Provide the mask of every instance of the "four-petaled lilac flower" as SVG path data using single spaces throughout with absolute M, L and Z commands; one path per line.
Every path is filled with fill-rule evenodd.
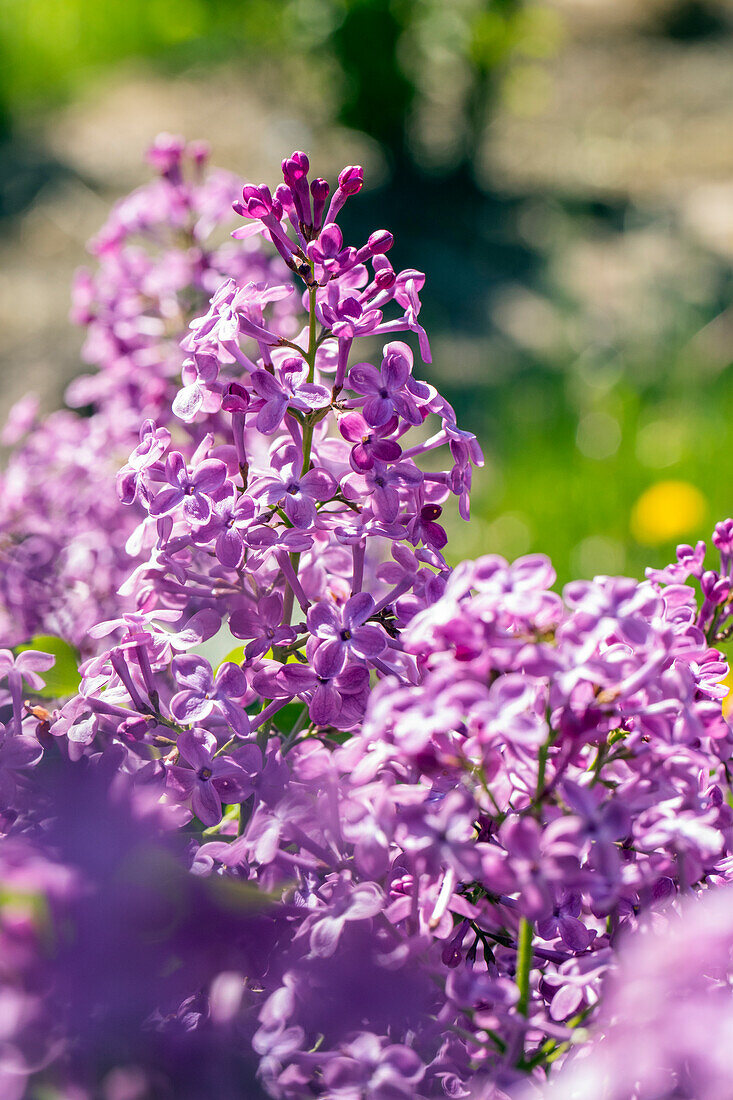
M 362 472 L 372 469 L 376 460 L 386 463 L 398 461 L 403 451 L 395 439 L 384 438 L 394 433 L 398 425 L 397 417 L 393 417 L 384 424 L 377 428 L 371 426 L 360 413 L 353 411 L 343 416 L 339 422 L 339 430 L 344 438 L 355 444 L 350 453 L 349 462 L 355 472 Z
M 432 547 L 437 550 L 441 550 L 447 543 L 448 539 L 446 531 L 437 521 L 442 514 L 442 507 L 437 504 L 427 504 L 422 506 L 419 512 L 407 526 L 410 541 L 415 545 L 421 541 L 426 545 Z
M 410 424 L 417 425 L 422 424 L 423 418 L 413 395 L 416 387 L 411 377 L 413 360 L 411 351 L 406 344 L 396 341 L 385 346 L 381 370 L 368 363 L 357 364 L 350 369 L 348 382 L 352 389 L 366 397 L 363 407 L 363 415 L 367 422 L 374 427 L 385 425 L 396 415 Z
M 236 638 L 252 639 L 245 648 L 245 657 L 249 660 L 262 655 L 274 646 L 287 645 L 294 641 L 296 636 L 293 628 L 282 623 L 283 607 L 282 595 L 276 592 L 261 598 L 253 608 L 241 607 L 232 612 L 230 619 L 230 631 Z
M 2 649 L 0 653 L 0 680 L 7 679 L 12 702 L 15 733 L 19 736 L 22 732 L 22 681 L 26 682 L 32 690 L 39 691 L 45 686 L 45 682 L 37 673 L 49 670 L 55 663 L 55 657 L 50 654 L 34 650 L 24 650 L 16 658 L 10 650 Z
M 324 958 L 332 956 L 336 949 L 345 924 L 349 922 L 365 920 L 374 916 L 384 908 L 385 900 L 383 892 L 376 883 L 368 882 L 356 884 L 342 877 L 337 883 L 328 901 L 326 912 L 316 914 L 316 918 L 310 926 L 310 948 L 312 956 Z
M 370 494 L 374 515 L 388 523 L 394 522 L 398 517 L 400 506 L 400 498 L 398 488 L 402 486 L 415 487 L 423 482 L 423 473 L 414 463 L 406 461 L 388 466 L 381 462 L 375 462 L 373 468 L 366 471 L 363 476 L 366 493 Z M 353 475 L 349 475 L 348 482 L 349 486 L 353 486 Z
M 199 411 L 210 413 L 216 412 L 221 404 L 222 384 L 217 385 L 219 370 L 219 364 L 215 356 L 203 351 L 184 361 L 182 368 L 182 377 L 183 387 L 176 396 L 173 402 L 173 412 L 186 423 L 191 423 Z
M 223 486 L 227 472 L 225 463 L 215 459 L 207 459 L 199 463 L 190 474 L 184 458 L 179 452 L 174 452 L 167 457 L 165 475 L 170 487 L 161 489 L 154 497 L 150 505 L 150 515 L 159 516 L 171 512 L 183 501 L 183 511 L 189 519 L 198 524 L 204 524 L 210 519 L 212 508 L 212 498 Z
M 336 482 L 328 471 L 320 467 L 313 467 L 303 474 L 298 471 L 299 463 L 296 458 L 285 464 L 279 472 L 262 478 L 256 487 L 257 493 L 263 495 L 266 504 L 273 505 L 282 504 L 287 518 L 296 528 L 305 529 L 315 526 L 318 518 L 316 504 L 330 499 L 336 491 Z
M 308 611 L 307 624 L 312 636 L 319 640 L 318 651 L 321 670 L 325 674 L 334 675 L 342 669 L 350 651 L 357 657 L 368 661 L 380 655 L 388 645 L 388 636 L 381 625 L 366 623 L 375 610 L 375 602 L 368 593 L 360 593 L 349 598 L 341 610 L 325 600 L 315 604 Z
M 595 936 L 579 918 L 582 904 L 582 897 L 580 891 L 562 889 L 555 892 L 556 900 L 551 914 L 540 918 L 536 924 L 537 934 L 546 940 L 552 940 L 559 936 L 563 943 L 573 952 L 581 952 L 587 949 Z
M 195 540 L 204 546 L 214 540 L 215 554 L 220 563 L 227 568 L 236 569 L 240 566 L 244 553 L 243 532 L 251 527 L 256 508 L 254 502 L 250 497 L 232 492 L 231 494 L 213 501 L 211 514 L 207 523 L 195 531 Z
M 329 405 L 330 393 L 324 386 L 308 383 L 308 366 L 302 359 L 291 357 L 284 361 L 276 375 L 261 369 L 252 372 L 250 377 L 254 391 L 263 400 L 254 419 L 255 428 L 264 434 L 270 434 L 278 428 L 289 407 L 302 412 L 307 412 Z
M 417 1095 L 416 1090 L 426 1070 L 417 1052 L 404 1045 L 390 1044 L 376 1035 L 364 1031 L 344 1047 L 342 1052 L 327 1062 L 324 1071 L 324 1079 L 330 1096 L 344 1100 L 358 1097 L 362 1100 L 409 1100 Z
M 216 739 L 212 734 L 202 729 L 184 730 L 178 737 L 177 748 L 179 755 L 190 766 L 169 765 L 166 770 L 166 787 L 178 801 L 190 801 L 193 812 L 206 827 L 215 826 L 222 818 L 222 802 L 230 804 L 240 803 L 250 795 L 252 790 L 251 779 L 245 770 L 231 758 L 215 756 L 217 744 Z
M 253 682 L 257 690 L 266 691 L 273 697 L 297 696 L 307 699 L 310 718 L 317 726 L 329 726 L 338 722 L 341 729 L 349 729 L 363 713 L 369 682 L 369 671 L 364 665 L 350 664 L 343 671 L 333 672 L 330 659 L 324 660 L 318 647 L 314 652 L 310 666 L 298 663 L 289 663 L 281 667 L 276 675 L 266 674 L 256 674 Z
M 235 702 L 244 698 L 248 691 L 247 680 L 241 668 L 229 661 L 222 664 L 214 677 L 211 667 L 207 661 L 196 655 L 180 655 L 174 658 L 172 665 L 177 681 L 185 687 L 171 698 L 170 709 L 175 720 L 191 724 L 204 721 L 213 711 L 218 711 L 232 730 L 240 736 L 246 736 L 250 729 L 250 723 L 243 704 Z

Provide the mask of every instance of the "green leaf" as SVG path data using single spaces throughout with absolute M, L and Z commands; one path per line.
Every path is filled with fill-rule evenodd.
M 35 694 L 48 699 L 62 698 L 76 694 L 79 688 L 80 680 L 78 669 L 80 658 L 78 651 L 69 643 L 62 638 L 50 635 L 36 635 L 27 642 L 15 647 L 15 652 L 18 653 L 29 650 L 36 650 L 55 655 L 55 665 L 41 675 L 45 682 L 45 687 Z
M 294 701 L 284 705 L 273 717 L 273 723 L 278 731 L 284 734 L 290 734 L 306 708 L 304 703 Z

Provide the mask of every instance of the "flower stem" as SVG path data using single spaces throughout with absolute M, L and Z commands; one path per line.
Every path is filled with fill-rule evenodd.
M 529 983 L 532 959 L 532 948 L 533 936 L 532 927 L 527 918 L 522 917 L 520 921 L 518 939 L 518 948 L 516 974 L 516 982 L 519 992 L 519 999 L 517 1003 L 517 1011 L 527 1017 L 529 1000 Z

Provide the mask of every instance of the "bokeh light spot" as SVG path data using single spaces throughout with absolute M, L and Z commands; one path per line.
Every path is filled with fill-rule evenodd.
M 598 460 L 608 458 L 615 454 L 621 442 L 621 431 L 618 421 L 612 416 L 603 412 L 593 412 L 586 415 L 581 419 L 577 429 L 576 442 L 579 450 L 587 457 Z
M 652 485 L 638 498 L 632 510 L 630 524 L 631 534 L 641 545 L 654 546 L 695 531 L 704 520 L 707 513 L 707 501 L 699 489 L 687 482 L 676 480 L 665 480 Z

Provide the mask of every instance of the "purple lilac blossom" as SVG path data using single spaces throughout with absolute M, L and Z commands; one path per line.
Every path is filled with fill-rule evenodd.
M 653 952 L 647 967 L 657 1044 L 639 1051 L 643 1027 L 616 1041 L 616 1016 L 633 1026 L 640 987 L 622 960 L 624 942 L 646 946 L 691 894 L 726 896 L 733 868 L 730 767 L 733 734 L 721 707 L 727 664 L 719 648 L 732 633 L 733 523 L 718 523 L 712 540 L 720 559 L 706 569 L 706 545 L 678 548 L 677 562 L 646 579 L 599 577 L 554 591 L 555 571 L 542 554 L 509 562 L 491 553 L 449 569 L 440 519 L 452 495 L 467 518 L 472 467 L 482 462 L 479 446 L 435 388 L 419 380 L 409 339 L 428 362 L 430 345 L 418 319 L 424 274 L 391 268 L 388 230 L 348 245 L 335 219 L 362 187 L 362 169 L 344 168 L 332 197 L 301 151 L 284 160 L 280 187 L 245 185 L 238 200 L 229 177 L 205 173 L 206 150 L 163 134 L 149 156 L 160 178 L 119 205 L 93 245 L 100 271 L 78 279 L 74 315 L 89 330 L 85 354 L 100 370 L 71 386 L 69 401 L 94 406 L 89 422 L 68 413 L 37 424 L 32 404 L 18 410 L 8 431 L 21 439 L 5 476 L 9 578 L 1 587 L 10 648 L 42 627 L 80 645 L 79 684 L 55 700 L 38 696 L 51 654 L 4 650 L 0 754 L 0 931 L 3 1022 L 0 1081 L 12 1100 L 25 1094 L 201 1096 L 340 1097 L 506 1097 L 527 1082 L 540 1095 L 548 1073 L 575 1074 L 586 1029 L 601 1029 L 601 1043 L 637 1057 L 634 1081 L 620 1075 L 622 1095 L 713 1096 L 724 1068 L 696 1032 L 706 1065 L 664 1039 L 664 1002 L 710 974 L 703 949 L 688 951 L 689 967 L 665 979 Z M 85 521 L 71 508 L 60 562 L 57 542 L 31 521 L 55 492 L 68 509 L 79 466 L 103 456 L 78 485 L 80 507 L 95 503 Z M 246 220 L 226 245 L 210 250 L 205 240 L 231 213 Z M 379 365 L 361 362 L 361 337 L 385 340 Z

